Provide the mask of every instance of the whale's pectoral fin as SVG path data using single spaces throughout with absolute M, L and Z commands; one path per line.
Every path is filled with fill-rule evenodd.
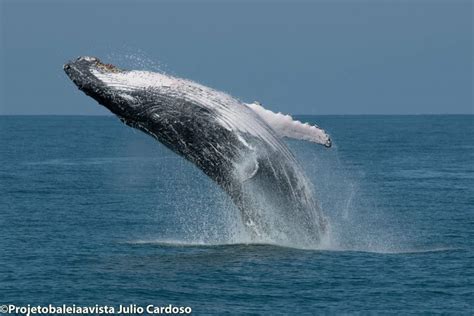
M 330 137 L 323 129 L 315 125 L 310 125 L 307 123 L 303 123 L 294 119 L 289 115 L 285 115 L 281 113 L 275 113 L 266 109 L 258 102 L 254 102 L 246 105 L 250 108 L 262 119 L 275 130 L 274 131 L 281 137 L 285 137 L 308 141 L 323 145 L 329 148 L 332 144 Z

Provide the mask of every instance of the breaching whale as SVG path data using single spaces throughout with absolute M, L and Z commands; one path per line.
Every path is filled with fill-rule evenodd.
M 305 140 L 331 147 L 331 140 L 324 130 L 295 120 L 290 116 L 269 111 L 257 102 L 246 104 L 227 94 L 188 80 L 154 72 L 122 70 L 111 64 L 105 64 L 95 57 L 81 57 L 64 65 L 65 72 L 78 88 L 115 114 L 122 122 L 151 136 L 198 167 L 227 193 L 239 210 L 243 221 L 252 241 L 313 246 L 319 242 L 326 229 L 326 222 L 313 195 L 311 185 L 297 161 L 281 138 L 287 137 Z

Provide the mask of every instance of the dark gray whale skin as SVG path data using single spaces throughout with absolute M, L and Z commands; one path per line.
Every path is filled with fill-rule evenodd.
M 271 240 L 272 242 L 295 243 L 311 246 L 319 242 L 325 230 L 325 220 L 311 192 L 311 187 L 299 165 L 285 144 L 277 137 L 269 126 L 250 110 L 240 103 L 234 111 L 242 111 L 254 124 L 258 124 L 272 139 L 273 146 L 266 140 L 249 133 L 237 133 L 228 129 L 217 119 L 218 115 L 213 109 L 162 89 L 145 88 L 128 91 L 128 98 L 124 98 L 117 89 L 106 84 L 96 77 L 93 72 L 126 72 L 111 65 L 101 63 L 98 59 L 90 57 L 81 57 L 64 65 L 64 71 L 80 90 L 108 109 L 127 125 L 140 130 L 153 137 L 173 151 L 193 163 L 220 186 L 230 197 L 240 211 L 244 223 L 252 238 L 256 240 Z

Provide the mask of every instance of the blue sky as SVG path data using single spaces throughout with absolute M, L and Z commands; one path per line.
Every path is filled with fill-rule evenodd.
M 84 95 L 78 92 L 62 71 L 63 62 L 80 55 L 93 55 L 123 67 L 161 69 L 175 75 L 188 78 L 229 93 L 244 101 L 258 100 L 271 110 L 295 114 L 416 114 L 473 113 L 473 5 L 471 1 L 452 0 L 376 1 L 239 1 L 44 1 L 0 0 L 1 26 L 0 114 L 108 114 L 106 110 Z M 145 59 L 144 63 L 128 59 L 129 54 Z

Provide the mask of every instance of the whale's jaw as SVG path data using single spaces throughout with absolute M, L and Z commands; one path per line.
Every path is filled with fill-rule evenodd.
M 105 82 L 98 77 L 98 74 L 105 75 L 114 73 L 126 72 L 111 64 L 102 63 L 98 58 L 94 57 L 84 56 L 64 64 L 63 68 L 66 74 L 77 87 L 87 95 L 95 99 L 100 104 L 104 106 L 117 116 L 123 121 L 131 124 L 137 116 L 137 107 L 132 107 L 130 101 L 133 97 L 113 87 L 108 86 Z
M 104 71 L 108 70 L 106 66 L 98 59 L 94 57 L 80 57 L 73 61 L 70 61 L 63 66 L 64 70 L 69 77 L 78 87 L 80 89 L 86 92 L 91 92 L 95 90 L 99 90 L 103 86 L 102 83 L 93 76 L 92 71 L 102 69 L 100 70 Z M 113 68 L 110 69 L 116 69 L 115 67 Z

